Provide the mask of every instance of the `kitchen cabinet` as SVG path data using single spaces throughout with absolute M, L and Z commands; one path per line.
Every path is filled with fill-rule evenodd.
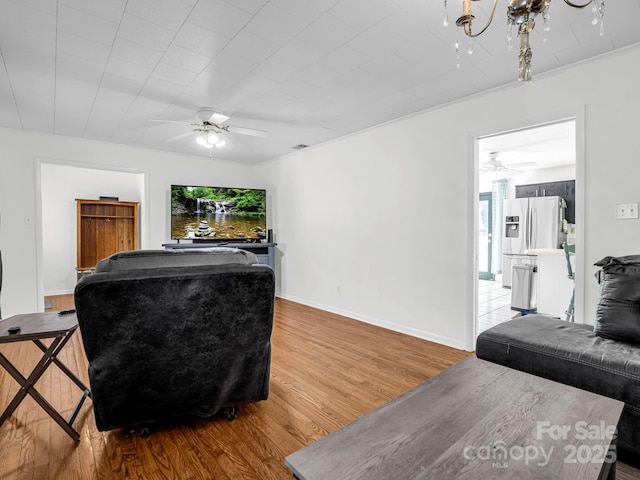
M 575 224 L 575 180 L 568 180 L 564 181 L 550 182 L 536 184 L 522 185 L 515 186 L 516 194 L 516 198 L 544 197 L 553 196 L 560 196 L 566 201 L 567 205 L 565 212 L 565 218 L 568 223 Z
M 138 202 L 125 202 L 106 200 L 93 200 L 77 199 L 77 270 L 79 274 L 93 270 L 98 261 L 120 251 L 134 250 L 138 249 Z

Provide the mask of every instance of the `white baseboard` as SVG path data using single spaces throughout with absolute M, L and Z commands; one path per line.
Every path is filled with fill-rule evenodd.
M 466 351 L 470 351 L 464 343 L 459 340 L 408 327 L 395 323 L 345 310 L 289 295 L 278 293 L 277 296 L 284 299 L 350 318 L 393 331 L 405 334 L 461 350 Z
M 74 292 L 74 290 L 60 290 L 58 291 L 48 291 L 44 293 L 44 296 L 51 296 L 64 295 L 73 294 Z

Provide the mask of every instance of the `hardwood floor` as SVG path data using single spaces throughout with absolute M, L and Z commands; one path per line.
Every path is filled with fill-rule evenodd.
M 74 426 L 80 432 L 81 440 L 76 444 L 29 396 L 0 429 L 0 479 L 185 479 L 291 479 L 292 475 L 284 465 L 284 457 L 350 422 L 438 373 L 471 354 L 287 301 L 278 299 L 272 340 L 271 393 L 267 401 L 241 406 L 235 421 L 229 423 L 223 416 L 207 419 L 188 419 L 179 423 L 158 425 L 148 437 L 128 436 L 121 430 L 102 432 L 96 430 L 90 401 L 86 401 Z M 38 390 L 65 416 L 69 416 L 80 391 L 53 365 L 37 383 Z M 0 350 L 24 373 L 30 371 L 40 357 L 40 351 L 30 342 L 0 345 Z M 59 357 L 86 382 L 87 366 L 78 331 Z M 18 384 L 0 368 L 0 408 L 4 408 L 18 389 Z M 640 471 L 619 463 L 618 480 L 640 479 Z M 72 296 L 68 296 L 52 301 L 53 309 L 73 308 Z

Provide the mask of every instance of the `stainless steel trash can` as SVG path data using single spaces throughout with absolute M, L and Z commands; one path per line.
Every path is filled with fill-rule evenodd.
M 516 310 L 522 310 L 535 311 L 537 307 L 537 266 L 528 264 L 512 265 L 511 309 Z

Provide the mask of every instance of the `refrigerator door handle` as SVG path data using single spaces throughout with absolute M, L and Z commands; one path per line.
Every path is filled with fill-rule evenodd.
M 529 224 L 528 233 L 529 231 L 529 237 L 527 242 L 528 244 L 528 249 L 536 248 L 537 245 L 533 245 L 533 242 L 536 237 L 537 233 L 538 232 L 533 230 L 536 229 L 537 222 L 536 221 L 536 209 L 529 207 L 529 216 L 528 220 Z

